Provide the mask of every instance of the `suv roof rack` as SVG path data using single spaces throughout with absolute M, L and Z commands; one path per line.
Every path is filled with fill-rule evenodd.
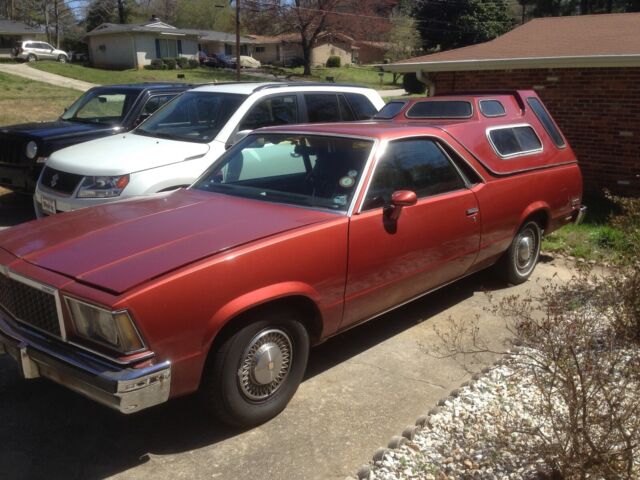
M 256 87 L 253 91 L 255 92 L 271 88 L 296 87 L 302 87 L 306 86 L 311 87 L 321 86 L 324 87 L 329 86 L 350 87 L 367 88 L 360 84 L 342 83 L 320 82 L 308 82 L 301 81 L 297 82 L 275 82 L 269 83 Z

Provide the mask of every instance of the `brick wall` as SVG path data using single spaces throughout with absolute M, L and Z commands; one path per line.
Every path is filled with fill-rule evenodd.
M 593 192 L 608 188 L 616 193 L 640 196 L 640 68 L 599 68 L 595 69 L 537 69 L 527 70 L 429 73 L 429 78 L 435 82 L 436 93 L 469 90 L 515 89 L 535 89 L 568 139 L 578 158 L 584 175 L 586 190 Z

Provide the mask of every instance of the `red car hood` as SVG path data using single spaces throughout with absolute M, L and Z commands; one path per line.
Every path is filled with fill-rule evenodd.
M 331 213 L 192 190 L 182 190 L 165 196 L 108 204 L 55 216 L 23 224 L 0 233 L 0 246 L 25 261 L 115 293 L 121 293 L 148 280 L 190 263 L 222 251 L 285 231 L 337 217 Z

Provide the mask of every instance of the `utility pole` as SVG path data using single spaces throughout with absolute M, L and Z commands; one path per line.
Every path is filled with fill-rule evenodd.
M 241 67 L 240 62 L 240 0 L 236 0 L 236 80 L 240 81 L 241 76 L 240 71 Z

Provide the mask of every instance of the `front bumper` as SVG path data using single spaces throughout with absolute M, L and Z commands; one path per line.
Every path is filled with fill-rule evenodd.
M 33 168 L 20 165 L 0 165 L 0 185 L 22 191 L 33 192 L 35 188 L 37 176 L 40 171 L 36 172 Z
M 0 310 L 0 354 L 9 354 L 17 363 L 24 378 L 29 379 L 41 377 L 47 378 L 98 402 L 126 414 L 132 413 L 168 401 L 171 381 L 171 366 L 169 361 L 142 368 L 116 365 L 101 358 L 60 343 L 37 333 L 22 328 L 9 319 Z
M 103 204 L 110 203 L 127 199 L 132 197 L 124 195 L 110 198 L 79 198 L 75 196 L 75 192 L 71 195 L 67 196 L 48 190 L 41 189 L 39 184 L 35 190 L 33 199 L 36 216 L 40 218 L 46 215 L 42 208 L 42 198 L 43 196 L 50 200 L 54 200 L 57 213 L 61 213 Z

